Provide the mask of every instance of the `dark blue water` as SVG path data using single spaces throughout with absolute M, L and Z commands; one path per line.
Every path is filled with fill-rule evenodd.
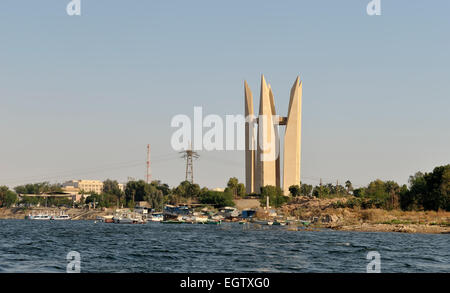
M 67 264 L 66 256 L 69 251 L 78 251 L 81 256 L 81 272 L 366 272 L 367 263 L 366 256 L 369 251 L 378 251 L 381 256 L 381 272 L 450 272 L 450 235 L 346 232 L 336 231 L 289 231 L 284 227 L 260 227 L 226 223 L 219 226 L 211 225 L 172 224 L 150 223 L 143 225 L 124 225 L 97 223 L 90 221 L 46 221 L 0 220 L 0 272 L 65 272 Z

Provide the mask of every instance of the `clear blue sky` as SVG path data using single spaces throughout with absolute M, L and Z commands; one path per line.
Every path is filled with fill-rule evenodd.
M 450 163 L 450 1 L 382 0 L 382 16 L 366 16 L 367 0 L 331 1 L 233 1 L 171 1 L 142 1 L 82 0 L 82 16 L 68 17 L 64 8 L 70 0 L 2 0 L 0 6 L 0 185 L 14 186 L 22 183 L 44 181 L 61 182 L 67 179 L 117 179 L 123 183 L 129 177 L 144 178 L 146 143 L 152 144 L 153 177 L 174 186 L 184 179 L 184 163 L 170 148 L 170 137 L 173 131 L 169 122 L 175 114 L 193 114 L 193 106 L 203 106 L 204 112 L 216 114 L 243 114 L 243 80 L 248 81 L 255 95 L 259 96 L 259 77 L 263 72 L 274 90 L 277 112 L 286 115 L 289 100 L 289 89 L 298 74 L 303 80 L 303 120 L 302 175 L 304 182 L 316 184 L 319 177 L 325 178 L 323 182 L 350 179 L 357 187 L 377 178 L 407 183 L 408 176 L 418 171 L 431 171 L 434 166 Z M 195 165 L 195 182 L 210 187 L 222 187 L 232 175 L 244 180 L 243 152 L 203 152 Z

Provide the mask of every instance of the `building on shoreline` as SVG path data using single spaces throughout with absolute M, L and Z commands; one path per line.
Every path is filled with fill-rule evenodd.
M 103 182 L 98 180 L 71 180 L 64 183 L 63 184 L 63 190 L 66 192 L 81 192 L 83 191 L 87 193 L 94 192 L 98 194 L 102 193 L 103 187 Z
M 103 182 L 99 180 L 71 180 L 62 184 L 62 188 L 64 193 L 70 194 L 74 197 L 74 201 L 78 202 L 85 197 L 83 193 L 94 193 L 101 194 L 103 190 Z M 118 186 L 121 191 L 124 192 L 126 185 L 119 183 Z
M 83 191 L 87 193 L 89 193 L 94 192 L 98 194 L 102 193 L 103 187 L 103 182 L 99 180 L 71 180 L 62 184 L 63 190 L 67 192 L 72 192 L 76 191 L 80 192 Z M 121 191 L 125 191 L 125 184 L 123 184 L 119 183 L 118 186 Z

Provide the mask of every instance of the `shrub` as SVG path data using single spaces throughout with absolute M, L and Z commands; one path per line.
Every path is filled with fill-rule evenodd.
M 200 195 L 200 203 L 213 205 L 219 208 L 221 207 L 230 206 L 234 206 L 233 197 L 232 193 L 228 191 L 228 192 L 213 191 L 209 190 L 208 191 Z

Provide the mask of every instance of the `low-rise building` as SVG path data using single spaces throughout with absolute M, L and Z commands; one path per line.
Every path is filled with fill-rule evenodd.
M 72 191 L 84 192 L 89 193 L 94 192 L 98 194 L 102 193 L 103 187 L 103 182 L 98 180 L 72 180 L 65 182 L 63 185 L 63 190 L 67 192 Z
M 94 193 L 101 194 L 103 191 L 103 182 L 99 180 L 70 180 L 62 184 L 63 192 L 69 194 L 73 195 L 74 200 L 78 202 L 83 198 L 86 198 L 90 193 Z M 119 189 L 123 192 L 125 191 L 126 184 L 118 184 Z

